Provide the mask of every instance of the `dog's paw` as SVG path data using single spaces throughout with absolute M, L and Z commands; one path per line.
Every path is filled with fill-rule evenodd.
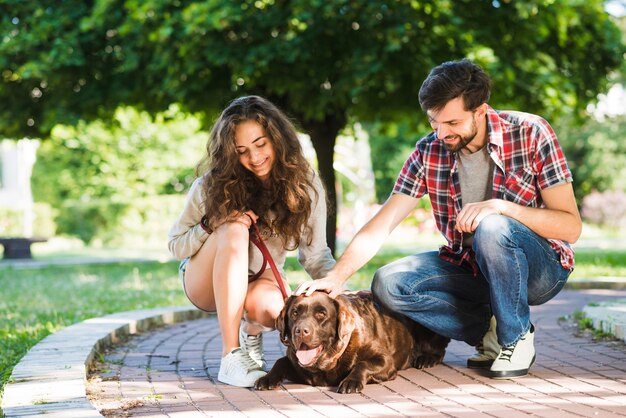
M 360 393 L 364 387 L 364 383 L 357 379 L 352 379 L 348 377 L 341 382 L 338 387 L 337 392 L 343 394 Z
M 268 374 L 258 379 L 255 383 L 254 388 L 257 390 L 271 390 L 276 388 L 281 382 L 271 378 L 272 377 Z
M 418 369 L 429 368 L 441 363 L 443 359 L 441 355 L 427 354 L 422 354 L 421 356 L 417 357 L 414 363 L 414 367 Z

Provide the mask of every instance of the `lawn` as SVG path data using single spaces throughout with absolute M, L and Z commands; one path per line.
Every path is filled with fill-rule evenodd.
M 163 306 L 184 305 L 188 303 L 181 289 L 177 271 L 178 262 L 146 262 L 49 266 L 40 268 L 13 268 L 0 266 L 0 287 L 1 291 L 0 308 L 0 397 L 14 366 L 29 349 L 47 335 L 72 324 L 90 318 L 116 312 Z M 572 280 L 594 276 L 626 276 L 626 249 L 609 251 L 583 250 L 577 251 L 577 267 L 572 276 Z M 353 289 L 369 288 L 371 277 L 377 268 L 404 255 L 400 250 L 389 249 L 382 252 L 350 279 L 349 286 Z M 291 287 L 294 288 L 307 277 L 293 256 L 287 258 L 286 270 Z

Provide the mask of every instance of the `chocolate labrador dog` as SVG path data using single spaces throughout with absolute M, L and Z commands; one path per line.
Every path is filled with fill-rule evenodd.
M 287 346 L 287 355 L 277 360 L 269 373 L 256 382 L 255 388 L 259 390 L 275 389 L 284 379 L 315 386 L 338 386 L 337 391 L 341 393 L 359 393 L 367 383 L 375 383 L 394 379 L 399 371 L 410 367 L 423 368 L 430 367 L 442 362 L 449 340 L 412 321 L 385 311 L 373 301 L 371 292 L 344 293 L 333 299 L 323 292 L 318 291 L 307 297 L 303 295 L 289 297 L 276 322 L 282 343 Z

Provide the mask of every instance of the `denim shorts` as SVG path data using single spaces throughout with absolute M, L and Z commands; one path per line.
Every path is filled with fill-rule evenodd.
M 181 261 L 181 262 L 178 269 L 180 278 L 184 285 L 184 275 L 186 271 L 186 267 L 190 259 L 190 257 L 188 257 Z

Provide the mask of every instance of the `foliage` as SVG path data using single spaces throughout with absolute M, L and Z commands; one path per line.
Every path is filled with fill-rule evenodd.
M 89 3 L 79 1 L 53 2 L 23 2 L 4 0 L 1 4 L 4 41 L 0 47 L 0 64 L 4 70 L 0 96 L 15 99 L 0 106 L 3 134 L 39 134 L 47 132 L 58 122 L 76 123 L 79 119 L 115 109 L 119 103 L 136 104 L 160 111 L 176 101 L 196 111 L 215 110 L 241 91 L 256 91 L 284 99 L 285 105 L 303 121 L 324 120 L 335 112 L 368 115 L 388 114 L 415 108 L 415 94 L 428 69 L 444 60 L 468 56 L 485 65 L 497 84 L 495 103 L 512 103 L 528 110 L 551 114 L 583 108 L 606 86 L 606 74 L 621 63 L 623 48 L 618 29 L 603 9 L 603 1 L 518 1 L 484 2 L 439 0 L 394 2 L 393 7 L 381 2 L 332 0 L 230 2 L 226 1 L 149 1 L 101 0 Z
M 377 202 L 382 203 L 387 199 L 392 191 L 399 173 L 404 163 L 414 149 L 416 142 L 431 130 L 423 123 L 417 125 L 410 120 L 394 123 L 370 123 L 364 125 L 368 132 L 371 150 L 372 163 L 375 179 Z
M 95 237 L 116 235 L 119 231 L 117 227 L 129 211 L 145 211 L 140 199 L 168 192 L 180 192 L 186 189 L 194 177 L 193 169 L 206 142 L 206 135 L 200 131 L 200 122 L 195 116 L 183 114 L 175 105 L 168 110 L 158 114 L 153 118 L 146 112 L 140 112 L 132 108 L 121 108 L 117 110 L 112 121 L 81 122 L 75 127 L 59 125 L 54 128 L 48 141 L 44 141 L 38 149 L 38 160 L 33 169 L 32 188 L 36 200 L 48 202 L 59 211 L 56 220 L 60 232 L 76 235 L 88 243 Z M 174 215 L 167 213 L 169 217 L 160 219 L 174 219 Z
M 124 213 L 116 227 L 108 231 L 101 238 L 119 248 L 167 248 L 166 240 L 168 231 L 175 219 L 180 215 L 184 202 L 183 196 L 178 195 L 163 195 L 141 198 L 134 201 L 132 206 Z
M 35 200 L 48 202 L 60 209 L 66 201 L 86 203 L 93 199 L 106 199 L 112 202 L 128 203 L 138 198 L 160 194 L 172 184 L 176 185 L 178 191 L 184 190 L 188 184 L 180 183 L 192 181 L 194 176 L 181 180 L 179 173 L 188 173 L 198 160 L 206 141 L 206 135 L 200 131 L 200 123 L 197 118 L 182 113 L 175 105 L 166 111 L 158 114 L 153 118 L 146 112 L 141 112 L 129 107 L 118 109 L 111 121 L 80 122 L 77 126 L 58 125 L 52 130 L 50 139 L 42 143 L 38 150 L 36 163 L 33 170 L 32 184 Z
M 92 199 L 86 202 L 82 202 L 74 200 L 68 200 L 64 202 L 59 210 L 59 214 L 56 219 L 58 230 L 60 234 L 67 234 L 77 237 L 87 244 L 91 243 L 94 239 L 108 233 L 119 223 L 121 218 L 129 207 L 129 203 L 111 202 L 107 199 Z
M 81 120 L 109 115 L 120 104 L 137 105 L 153 113 L 167 108 L 172 103 L 180 103 L 192 111 L 206 114 L 205 124 L 227 101 L 240 94 L 261 93 L 287 110 L 311 136 L 331 203 L 335 205 L 333 154 L 335 138 L 351 117 L 361 120 L 389 120 L 416 114 L 418 89 L 429 69 L 445 60 L 469 57 L 482 64 L 493 77 L 495 87 L 492 103 L 498 107 L 517 108 L 549 117 L 583 110 L 607 85 L 606 74 L 622 63 L 624 48 L 619 31 L 603 9 L 603 0 L 542 0 L 477 2 L 470 0 L 403 0 L 394 2 L 331 0 L 184 1 L 138 0 L 52 1 L 30 2 L 4 0 L 0 2 L 0 29 L 4 35 L 0 48 L 0 133 L 9 136 L 46 136 L 57 123 L 74 124 Z M 329 238 L 333 243 L 334 215 L 329 216 Z
M 562 120 L 555 129 L 562 144 L 574 177 L 574 188 L 578 200 L 595 190 L 599 191 L 616 190 L 626 191 L 626 135 L 626 115 L 621 115 L 601 120 L 590 118 L 581 126 L 576 125 L 571 119 Z
M 155 247 L 166 248 L 166 238 L 171 223 L 180 213 L 183 203 L 183 197 L 179 194 L 174 195 L 162 195 L 138 198 L 129 203 L 118 203 L 112 202 L 107 199 L 93 199 L 87 202 L 67 201 L 63 203 L 56 220 L 60 233 L 76 236 L 86 243 L 97 243 L 120 248 L 146 248 L 151 246 Z

